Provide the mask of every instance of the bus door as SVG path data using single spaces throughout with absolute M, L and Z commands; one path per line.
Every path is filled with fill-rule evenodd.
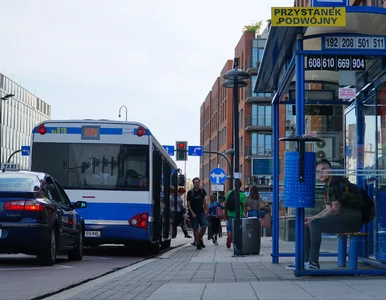
M 164 216 L 163 222 L 164 220 L 163 227 L 163 236 L 166 240 L 167 239 L 169 238 L 169 234 L 171 234 L 170 227 L 170 226 L 174 223 L 169 220 L 173 218 L 173 214 L 170 210 L 170 173 L 171 169 L 169 164 L 168 164 L 166 160 L 163 160 L 163 172 L 164 194 L 164 212 L 163 216 Z
M 153 217 L 152 236 L 152 240 L 156 241 L 160 240 L 161 230 L 160 232 L 161 226 L 160 222 L 161 214 L 161 199 L 162 187 L 161 189 L 162 181 L 162 158 L 160 153 L 156 149 L 153 152 L 152 175 L 153 173 L 152 181 L 153 193 L 152 198 L 153 196 L 153 211 L 152 213 Z

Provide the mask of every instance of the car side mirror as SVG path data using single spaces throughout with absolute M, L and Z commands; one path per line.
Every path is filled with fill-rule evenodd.
M 86 208 L 88 204 L 87 203 L 86 201 L 78 201 L 76 202 L 71 206 L 75 209 L 78 208 Z

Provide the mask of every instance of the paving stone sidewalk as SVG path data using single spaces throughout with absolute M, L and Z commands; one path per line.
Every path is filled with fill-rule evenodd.
M 225 238 L 221 238 L 217 247 L 207 240 L 205 249 L 199 250 L 188 244 L 170 251 L 158 258 L 145 261 L 94 281 L 53 296 L 46 299 L 82 299 L 86 300 L 113 299 L 234 299 L 386 299 L 386 278 L 379 277 L 295 277 L 293 272 L 284 270 L 286 265 L 294 259 L 283 260 L 280 264 L 271 264 L 271 238 L 262 238 L 261 254 L 234 258 L 232 250 L 225 247 Z M 294 243 L 281 242 L 281 250 L 286 252 L 293 251 Z M 334 249 L 336 241 L 324 241 L 325 247 Z M 323 258 L 324 264 L 336 262 L 336 258 Z M 177 243 L 186 242 L 179 239 Z

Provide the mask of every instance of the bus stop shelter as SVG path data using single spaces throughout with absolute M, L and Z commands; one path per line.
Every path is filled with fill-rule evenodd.
M 263 58 L 254 88 L 256 93 L 275 93 L 272 101 L 273 115 L 273 200 L 272 215 L 273 219 L 272 242 L 272 263 L 278 263 L 280 257 L 295 257 L 296 266 L 295 271 L 296 276 L 311 275 L 339 275 L 386 274 L 385 264 L 386 258 L 386 194 L 386 183 L 383 175 L 386 168 L 386 64 L 386 8 L 360 6 L 358 7 L 345 7 L 345 26 L 332 26 L 326 23 L 299 27 L 297 21 L 284 21 L 291 16 L 286 12 L 281 22 L 290 26 L 275 26 L 273 17 Z M 280 143 L 279 138 L 304 135 L 320 137 L 323 141 L 307 145 L 305 149 L 316 153 L 316 158 L 327 158 L 338 168 L 346 170 L 356 170 L 350 174 L 349 180 L 365 188 L 375 200 L 377 211 L 376 219 L 361 229 L 368 234 L 359 259 L 377 267 L 372 269 L 362 269 L 304 270 L 303 262 L 304 252 L 304 230 L 305 208 L 300 205 L 295 205 L 295 253 L 279 253 L 279 195 L 282 191 L 280 184 L 284 176 L 279 174 L 280 167 L 286 168 L 286 164 L 278 159 L 284 156 L 285 150 L 291 151 L 291 142 Z M 297 7 L 289 9 L 303 9 Z

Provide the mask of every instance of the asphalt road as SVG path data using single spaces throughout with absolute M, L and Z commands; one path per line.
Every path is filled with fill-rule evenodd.
M 87 280 L 93 279 L 107 273 L 130 265 L 147 258 L 146 254 L 133 250 L 130 251 L 122 246 L 101 246 L 93 248 L 85 248 L 84 256 L 82 261 L 75 262 L 69 261 L 66 256 L 59 255 L 56 264 L 51 267 L 44 267 L 40 266 L 35 256 L 19 255 L 0 255 L 0 299 L 19 300 L 34 299 L 47 294 L 52 293 Z

